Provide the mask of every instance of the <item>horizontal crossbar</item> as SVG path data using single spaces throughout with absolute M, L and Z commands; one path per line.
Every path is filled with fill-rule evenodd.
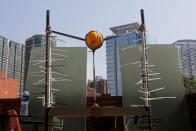
M 49 114 L 50 116 L 65 117 L 82 117 L 97 116 L 125 116 L 123 115 L 130 116 L 143 116 L 147 115 L 147 113 L 148 109 L 144 107 L 106 107 L 94 108 L 90 107 L 78 108 L 67 107 L 65 108 L 55 108 L 51 109 L 50 113 Z M 98 115 L 97 114 L 98 111 Z

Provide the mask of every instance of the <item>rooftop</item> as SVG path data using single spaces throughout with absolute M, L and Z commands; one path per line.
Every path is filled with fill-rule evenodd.
M 134 23 L 132 23 L 118 26 L 112 27 L 109 29 L 115 34 L 124 34 L 125 33 L 137 31 L 140 25 L 136 22 Z
M 196 40 L 188 39 L 182 39 L 184 40 L 179 40 L 173 43 L 175 44 L 179 42 L 191 42 L 196 43 Z

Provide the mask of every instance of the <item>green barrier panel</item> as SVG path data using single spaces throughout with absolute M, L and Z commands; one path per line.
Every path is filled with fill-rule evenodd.
M 53 78 L 52 87 L 58 91 L 55 94 L 55 103 L 54 107 L 86 107 L 86 76 L 87 54 L 87 49 L 79 47 L 57 47 L 52 49 L 52 76 Z M 30 93 L 29 108 L 29 115 L 36 116 L 31 118 L 26 118 L 26 120 L 40 121 L 44 121 L 44 109 L 42 105 L 42 99 L 39 99 L 44 91 L 44 83 L 42 83 L 42 79 L 44 81 L 45 76 L 44 75 L 44 64 L 42 60 L 44 60 L 45 50 L 44 48 L 34 48 L 31 53 L 31 58 L 29 66 L 27 81 L 26 85 Z M 52 125 L 54 125 L 54 131 L 60 131 L 64 130 L 73 131 L 85 131 L 85 118 L 63 118 L 54 117 Z M 34 125 L 30 124 L 23 124 L 24 130 L 33 129 Z M 39 130 L 43 131 L 43 125 L 39 126 Z M 36 60 L 40 60 L 41 65 L 37 63 L 40 63 Z
M 153 127 L 153 131 L 191 131 L 189 116 L 185 98 L 185 93 L 178 63 L 177 50 L 173 45 L 148 45 L 147 50 L 149 66 L 149 74 L 155 74 L 149 76 L 149 79 L 157 79 L 150 81 L 150 91 L 159 88 L 164 87 L 165 89 L 160 90 L 151 94 L 151 97 L 177 97 L 174 99 L 167 99 L 152 101 L 150 102 L 151 106 L 152 117 Z M 123 93 L 123 106 L 127 107 L 133 105 L 143 105 L 144 101 L 139 98 L 143 96 L 142 92 L 138 92 L 142 86 L 142 84 L 135 84 L 140 81 L 141 65 L 137 62 L 140 62 L 140 47 L 135 45 L 131 47 L 129 46 L 123 47 L 120 52 L 121 56 L 120 55 L 121 61 L 121 70 Z M 129 128 L 137 130 L 142 130 L 138 128 L 142 126 L 140 119 L 139 121 L 139 125 L 135 125 L 130 122 Z

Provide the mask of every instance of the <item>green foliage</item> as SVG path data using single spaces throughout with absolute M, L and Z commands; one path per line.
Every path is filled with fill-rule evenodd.
M 196 93 L 196 79 L 193 78 L 195 77 L 188 77 L 184 75 L 183 74 L 183 78 L 182 76 L 184 82 L 185 92 L 188 94 Z

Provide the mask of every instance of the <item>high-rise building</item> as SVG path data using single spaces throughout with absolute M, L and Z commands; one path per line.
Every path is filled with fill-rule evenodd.
M 180 65 L 181 73 L 185 75 L 191 77 L 189 76 L 193 76 L 196 77 L 196 40 L 191 40 L 188 39 L 184 40 L 179 40 L 173 43 L 178 49 L 178 54 Z
M 99 94 L 107 94 L 107 80 L 102 78 L 101 76 L 96 76 L 95 81 L 96 79 L 96 93 Z M 88 80 L 88 88 L 91 92 L 90 88 L 94 89 L 93 86 L 94 88 L 94 84 L 93 80 Z
M 7 75 L 8 61 L 8 52 L 9 46 L 8 39 L 2 36 L 0 36 L 0 68 L 4 70 L 5 72 L 6 70 L 5 75 Z
M 24 73 L 24 80 L 26 81 L 27 74 L 28 70 L 29 62 L 31 54 L 32 47 L 33 48 L 39 48 L 45 46 L 45 35 L 41 34 L 36 34 L 38 35 L 33 35 L 33 36 L 25 40 L 25 55 L 24 66 L 25 64 Z M 51 36 L 51 43 L 52 47 L 56 47 L 56 36 Z M 25 82 L 24 83 L 25 85 Z
M 107 40 L 106 43 L 106 53 L 107 67 L 107 71 L 108 89 L 108 93 L 112 95 L 113 96 L 118 96 L 122 95 L 121 75 L 120 66 L 120 61 L 119 50 L 122 46 L 134 44 L 139 44 L 141 40 L 141 34 L 136 30 L 139 28 L 139 24 L 137 23 L 132 23 L 130 24 L 129 24 L 113 27 L 109 29 L 113 32 L 114 37 L 115 36 L 117 36 L 113 39 Z M 108 37 L 110 37 L 109 35 Z
M 0 68 L 4 70 L 5 72 L 5 76 L 11 77 L 19 81 L 19 96 L 21 93 L 21 91 L 23 87 L 23 68 L 24 64 L 23 63 L 24 51 L 23 46 L 19 43 L 12 41 L 10 41 L 6 38 L 2 36 L 0 36 Z

